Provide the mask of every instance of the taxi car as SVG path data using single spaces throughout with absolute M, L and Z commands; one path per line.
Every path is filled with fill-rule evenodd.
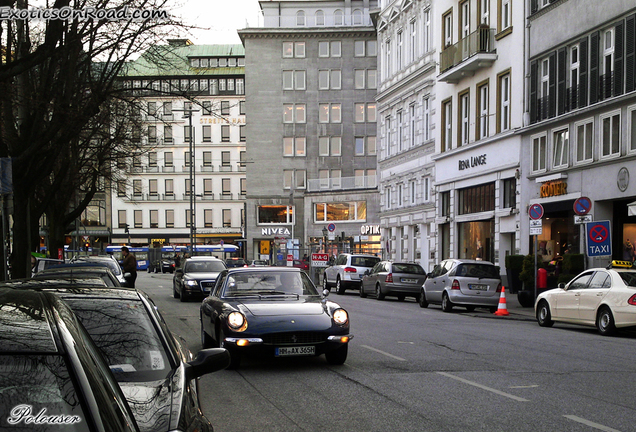
M 620 328 L 636 326 L 636 270 L 630 261 L 612 261 L 607 268 L 594 268 L 583 271 L 567 284 L 560 283 L 558 288 L 552 289 L 539 294 L 535 303 L 535 313 L 538 324 L 543 327 L 550 327 L 556 322 L 561 322 L 596 327 L 601 335 L 612 335 Z
M 328 290 L 321 295 L 305 272 L 295 267 L 246 267 L 227 269 L 221 273 L 213 290 L 200 306 L 201 338 L 204 347 L 215 346 L 226 348 L 230 352 L 231 360 L 230 368 L 237 368 L 240 364 L 242 356 L 250 353 L 278 357 L 303 356 L 318 356 L 324 353 L 328 364 L 342 365 L 347 359 L 350 323 L 347 311 L 334 302 L 327 300 Z

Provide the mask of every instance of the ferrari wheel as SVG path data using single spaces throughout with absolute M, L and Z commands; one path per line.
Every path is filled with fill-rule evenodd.
M 375 291 L 376 295 L 376 299 L 379 300 L 384 300 L 385 296 L 382 292 L 381 289 L 380 284 L 376 285 L 376 289 Z
M 608 336 L 612 335 L 616 333 L 616 329 L 614 319 L 610 309 L 607 307 L 602 307 L 598 313 L 596 324 L 598 330 L 601 335 Z
M 427 308 L 428 306 L 428 302 L 426 299 L 425 293 L 423 289 L 422 289 L 420 294 L 419 297 L 418 302 L 421 308 Z
M 449 298 L 447 293 L 444 293 L 442 297 L 442 302 L 441 306 L 443 311 L 446 312 L 451 312 L 453 305 Z
M 551 314 L 549 306 L 547 301 L 541 301 L 537 308 L 536 317 L 538 324 L 542 327 L 551 327 L 554 323 L 551 318 Z
M 325 353 L 325 356 L 328 363 L 332 365 L 341 365 L 345 363 L 348 353 L 348 344 L 344 344 L 344 345 L 336 349 L 336 350 Z

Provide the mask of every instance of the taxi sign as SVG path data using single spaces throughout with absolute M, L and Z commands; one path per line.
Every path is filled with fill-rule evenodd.
M 599 256 L 610 256 L 612 255 L 610 227 L 610 220 L 600 221 L 586 223 L 586 251 L 588 257 Z
M 607 269 L 616 268 L 628 268 L 630 269 L 634 267 L 634 264 L 630 261 L 628 261 L 612 260 L 607 268 Z

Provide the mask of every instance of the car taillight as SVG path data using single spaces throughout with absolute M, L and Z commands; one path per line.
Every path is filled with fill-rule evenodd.
M 628 301 L 628 304 L 631 305 L 632 305 L 636 306 L 636 294 L 632 295 Z
M 344 270 L 344 272 L 357 273 L 357 272 L 356 268 L 352 267 L 345 267 Z
M 460 285 L 458 281 L 459 280 L 454 280 L 452 284 L 451 289 L 455 290 L 459 290 L 460 289 Z
M 393 281 L 392 273 L 391 273 L 387 274 L 387 275 L 385 279 L 385 282 L 390 283 L 394 282 Z
M 502 285 L 500 282 L 497 287 L 496 292 L 501 293 L 502 289 Z

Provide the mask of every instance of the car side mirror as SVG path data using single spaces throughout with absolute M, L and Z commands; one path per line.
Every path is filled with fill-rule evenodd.
M 371 273 L 371 271 L 370 270 L 366 270 L 364 273 L 364 275 L 370 275 Z
M 558 284 L 558 288 L 563 289 L 565 289 L 565 283 L 562 282 Z
M 191 380 L 212 372 L 215 372 L 227 368 L 230 364 L 230 354 L 225 348 L 212 348 L 210 349 L 205 349 L 198 352 L 193 360 L 187 363 L 185 367 L 185 375 L 187 380 Z
M 123 278 L 127 278 L 126 279 L 131 277 L 132 276 L 130 272 L 125 272 L 123 276 L 125 277 Z
M 328 289 L 324 289 L 322 293 L 323 297 L 324 298 L 328 297 L 328 296 L 330 292 L 330 290 Z

